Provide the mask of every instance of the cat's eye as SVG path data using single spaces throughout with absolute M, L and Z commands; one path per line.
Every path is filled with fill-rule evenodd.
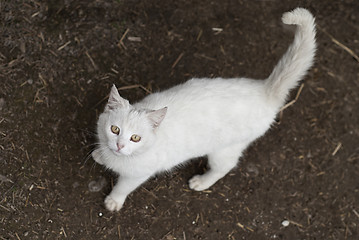
M 112 125 L 111 128 L 112 133 L 117 134 L 115 135 L 119 135 L 120 131 L 120 128 L 114 125 Z
M 135 134 L 132 135 L 130 140 L 134 142 L 139 142 L 141 139 L 141 137 Z

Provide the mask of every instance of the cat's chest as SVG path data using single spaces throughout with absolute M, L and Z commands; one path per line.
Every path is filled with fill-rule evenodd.
M 111 156 L 111 159 L 106 163 L 107 167 L 108 167 L 119 174 L 123 176 L 151 176 L 162 170 L 165 156 L 163 154 L 150 151 L 146 153 L 140 155 L 127 157 Z

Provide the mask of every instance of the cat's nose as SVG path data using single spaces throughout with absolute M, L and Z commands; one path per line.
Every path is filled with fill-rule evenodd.
M 117 145 L 118 151 L 122 149 L 124 146 L 125 145 L 121 144 L 117 143 Z

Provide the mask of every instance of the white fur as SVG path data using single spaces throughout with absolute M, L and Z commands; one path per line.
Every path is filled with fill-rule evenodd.
M 138 103 L 131 105 L 119 95 L 117 89 L 113 86 L 105 111 L 100 116 L 98 122 L 98 129 L 99 147 L 91 154 L 96 161 L 119 174 L 119 179 L 113 190 L 105 199 L 105 206 L 109 211 L 120 210 L 128 194 L 134 190 L 153 175 L 168 170 L 193 158 L 207 155 L 210 169 L 204 174 L 194 176 L 189 182 L 190 188 L 199 191 L 206 189 L 228 173 L 237 163 L 243 151 L 248 145 L 267 131 L 273 122 L 278 111 L 283 104 L 290 89 L 296 86 L 298 82 L 312 65 L 316 47 L 315 40 L 315 26 L 313 17 L 306 9 L 298 8 L 291 12 L 285 13 L 282 18 L 284 23 L 298 25 L 294 41 L 277 65 L 268 79 L 262 81 L 243 78 L 224 79 L 220 78 L 212 79 L 192 79 L 185 83 L 159 93 L 151 94 Z M 119 126 L 120 130 L 119 136 L 111 132 L 111 125 Z M 141 136 L 141 141 L 135 142 L 130 140 L 133 133 Z M 119 151 L 117 145 L 123 146 Z

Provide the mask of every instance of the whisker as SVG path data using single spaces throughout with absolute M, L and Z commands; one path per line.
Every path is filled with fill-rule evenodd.
M 87 161 L 92 157 L 91 153 L 93 152 L 91 151 L 87 153 L 84 161 L 83 166 L 86 165 Z
M 102 150 L 106 149 L 106 147 L 101 145 L 100 143 L 92 143 L 94 144 L 89 144 L 88 147 L 91 146 L 95 146 L 97 147 L 90 149 L 92 150 L 87 151 L 87 152 L 84 157 L 84 161 L 83 165 L 86 165 L 87 161 L 92 157 L 92 152 L 96 149 Z M 103 151 L 100 152 L 102 153 L 101 157 L 103 157 Z
M 89 173 L 93 172 L 91 171 L 94 170 L 96 165 L 98 164 L 94 161 L 91 167 L 90 168 Z

